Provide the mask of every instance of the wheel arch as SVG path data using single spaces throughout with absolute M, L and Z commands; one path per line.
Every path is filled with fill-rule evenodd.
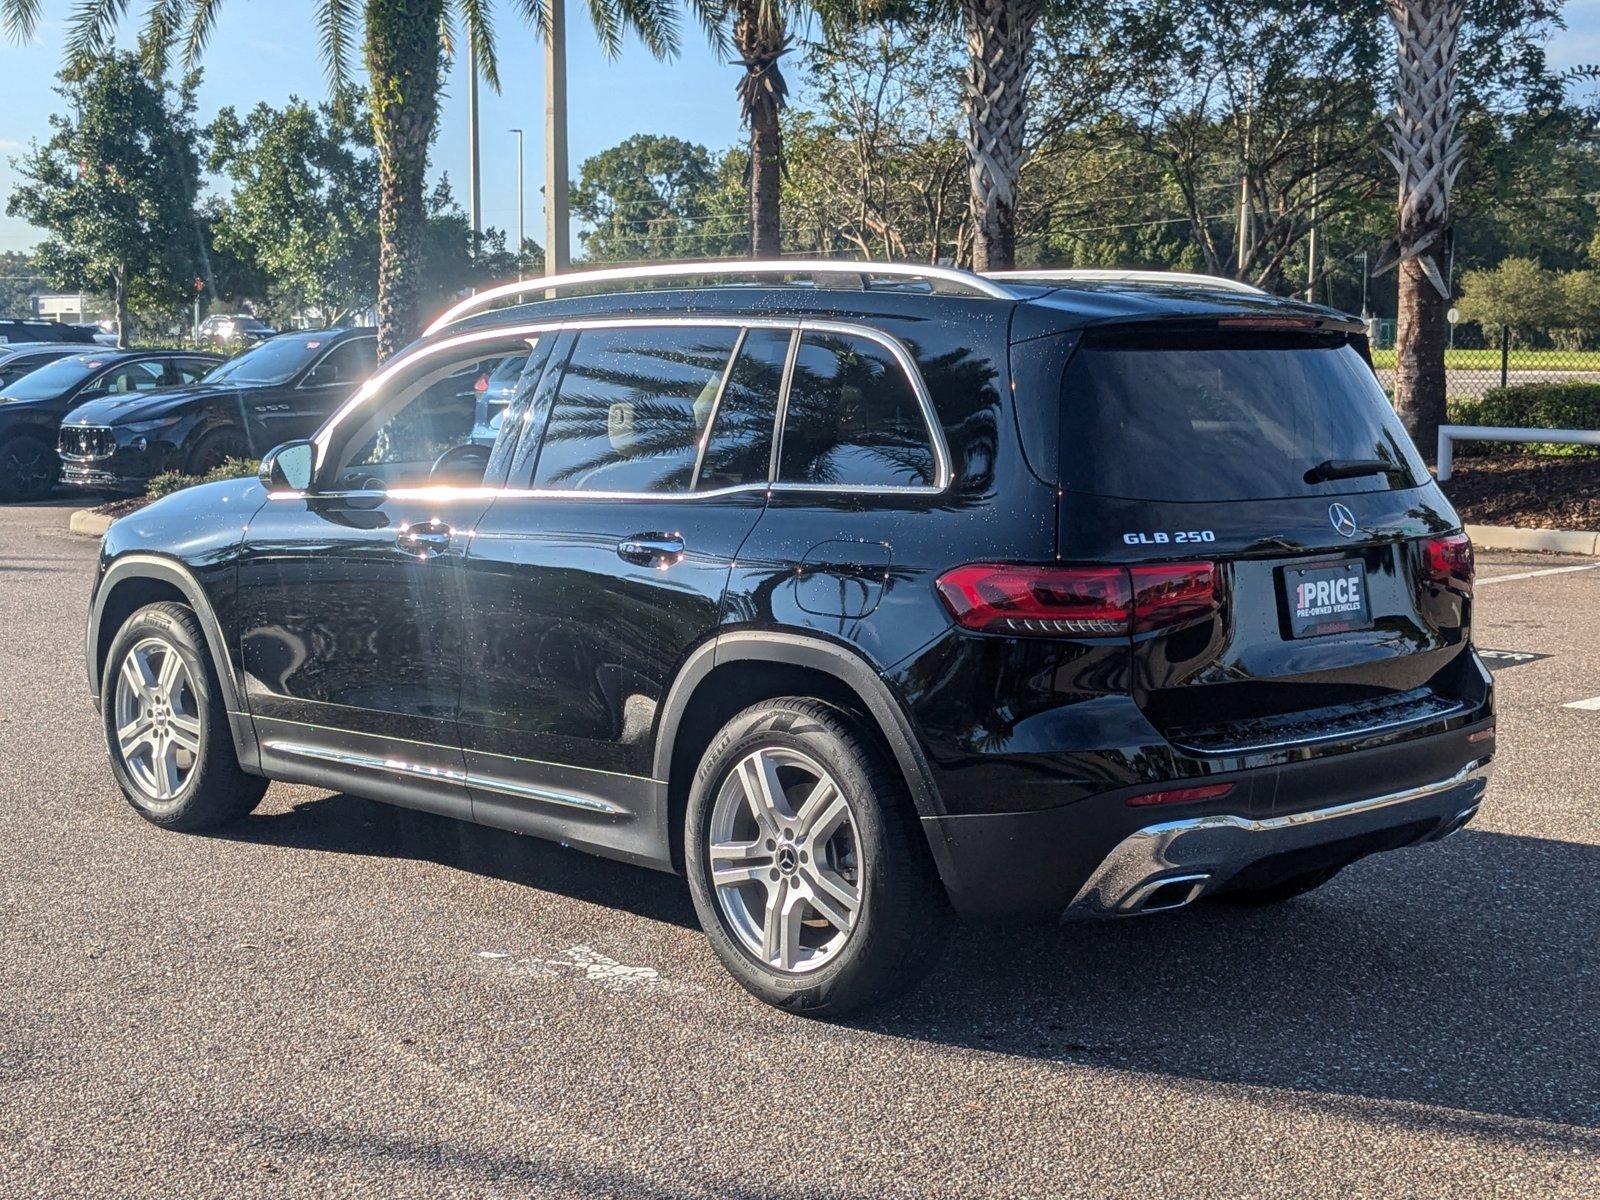
M 653 750 L 653 777 L 668 784 L 668 827 L 673 863 L 682 864 L 682 827 L 689 788 L 702 751 L 728 719 L 753 703 L 783 695 L 809 695 L 848 710 L 870 725 L 899 768 L 919 817 L 940 816 L 943 810 L 924 755 L 904 711 L 886 683 L 858 651 L 819 637 L 763 631 L 741 631 L 722 634 L 704 643 L 687 657 L 663 703 Z

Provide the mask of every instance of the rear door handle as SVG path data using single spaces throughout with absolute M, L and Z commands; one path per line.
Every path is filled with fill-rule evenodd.
M 656 533 L 643 533 L 634 535 L 619 543 L 616 548 L 617 554 L 626 561 L 637 565 L 664 568 L 672 565 L 681 560 L 685 551 L 685 544 L 682 538 L 676 534 Z
M 422 558 L 427 558 L 446 552 L 449 548 L 452 536 L 452 528 L 437 519 L 402 527 L 396 539 L 401 549 Z

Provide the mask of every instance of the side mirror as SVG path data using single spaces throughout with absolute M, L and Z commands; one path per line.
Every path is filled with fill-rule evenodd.
M 269 493 L 282 492 L 306 492 L 310 487 L 314 472 L 316 452 L 314 444 L 308 440 L 286 442 L 271 450 L 262 460 L 258 474 L 259 480 Z

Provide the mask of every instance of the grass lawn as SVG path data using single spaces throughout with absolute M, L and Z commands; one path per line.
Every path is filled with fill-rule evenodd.
M 1600 371 L 1600 351 L 1521 349 L 1513 347 L 1509 355 L 1510 370 L 1545 371 Z M 1500 366 L 1500 352 L 1498 348 L 1484 349 L 1451 349 L 1446 352 L 1446 368 L 1456 370 L 1498 370 Z M 1393 369 L 1397 352 L 1392 349 L 1372 350 L 1373 365 L 1379 369 Z

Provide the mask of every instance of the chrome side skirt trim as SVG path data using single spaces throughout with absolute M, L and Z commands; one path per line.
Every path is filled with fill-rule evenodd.
M 281 740 L 270 740 L 263 743 L 264 749 L 290 756 L 334 763 L 343 766 L 377 770 L 471 787 L 609 815 L 627 815 L 625 810 L 606 801 L 524 784 L 496 777 L 408 762 L 400 759 L 340 750 Z

